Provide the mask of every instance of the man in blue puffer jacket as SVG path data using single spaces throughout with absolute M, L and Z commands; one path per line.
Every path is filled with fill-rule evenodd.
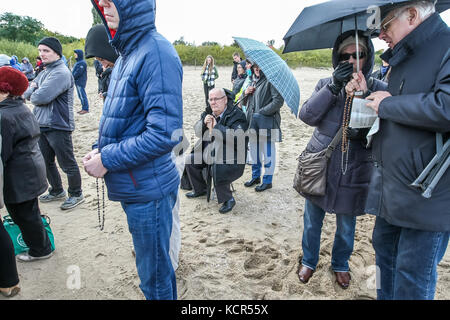
M 98 147 L 83 158 L 85 170 L 93 177 L 104 177 L 108 190 L 109 200 L 120 201 L 126 214 L 135 249 L 137 270 L 141 281 L 140 287 L 147 299 L 177 299 L 175 274 L 169 255 L 172 224 L 172 213 L 176 200 L 180 178 L 171 156 L 172 150 L 178 143 L 172 136 L 176 130 L 182 128 L 182 69 L 181 62 L 173 46 L 155 30 L 155 0 L 91 0 L 106 26 L 111 45 L 120 53 L 112 73 L 109 88 L 100 122 Z
M 74 78 L 78 96 L 81 102 L 82 108 L 77 114 L 84 114 L 89 112 L 89 104 L 85 89 L 87 81 L 87 64 L 84 59 L 84 55 L 82 50 L 76 49 L 78 50 L 74 50 L 76 62 L 72 70 L 72 74 Z

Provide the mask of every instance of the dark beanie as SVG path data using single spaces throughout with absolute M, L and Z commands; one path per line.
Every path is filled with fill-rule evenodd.
M 109 61 L 113 63 L 118 59 L 118 55 L 115 49 L 111 46 L 105 26 L 103 24 L 99 24 L 92 27 L 89 31 L 86 37 L 85 46 L 85 54 L 86 59 L 94 57 L 98 57 Z
M 51 37 L 48 37 L 41 39 L 38 45 L 45 45 L 52 49 L 54 51 L 61 57 L 62 57 L 62 46 L 60 42 L 57 38 Z

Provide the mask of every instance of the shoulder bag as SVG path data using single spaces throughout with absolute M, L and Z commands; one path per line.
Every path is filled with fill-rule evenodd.
M 297 159 L 298 163 L 297 169 L 294 177 L 293 188 L 301 194 L 304 194 L 316 196 L 321 196 L 325 195 L 326 187 L 327 170 L 328 162 L 332 153 L 340 140 L 342 136 L 342 126 L 327 148 L 319 152 L 310 152 L 305 149 Z

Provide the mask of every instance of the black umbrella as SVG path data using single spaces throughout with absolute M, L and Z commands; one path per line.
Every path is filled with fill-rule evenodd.
M 338 36 L 349 30 L 360 30 L 364 32 L 366 36 L 374 35 L 376 30 L 379 26 L 375 25 L 377 11 L 374 9 L 379 6 L 382 20 L 388 8 L 409 2 L 404 0 L 392 0 L 388 1 L 376 0 L 332 0 L 322 3 L 304 8 L 284 37 L 285 47 L 283 53 L 316 49 L 328 48 L 332 48 Z M 435 5 L 436 11 L 440 13 L 450 8 L 450 0 L 438 0 Z

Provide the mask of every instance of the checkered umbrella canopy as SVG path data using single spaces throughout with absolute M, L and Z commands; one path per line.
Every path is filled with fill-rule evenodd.
M 269 47 L 258 41 L 246 38 L 233 37 L 244 52 L 245 55 L 256 63 L 264 73 L 268 80 L 278 91 L 282 96 L 294 115 L 298 116 L 299 105 L 300 101 L 300 90 L 297 82 L 286 62 L 275 52 Z

